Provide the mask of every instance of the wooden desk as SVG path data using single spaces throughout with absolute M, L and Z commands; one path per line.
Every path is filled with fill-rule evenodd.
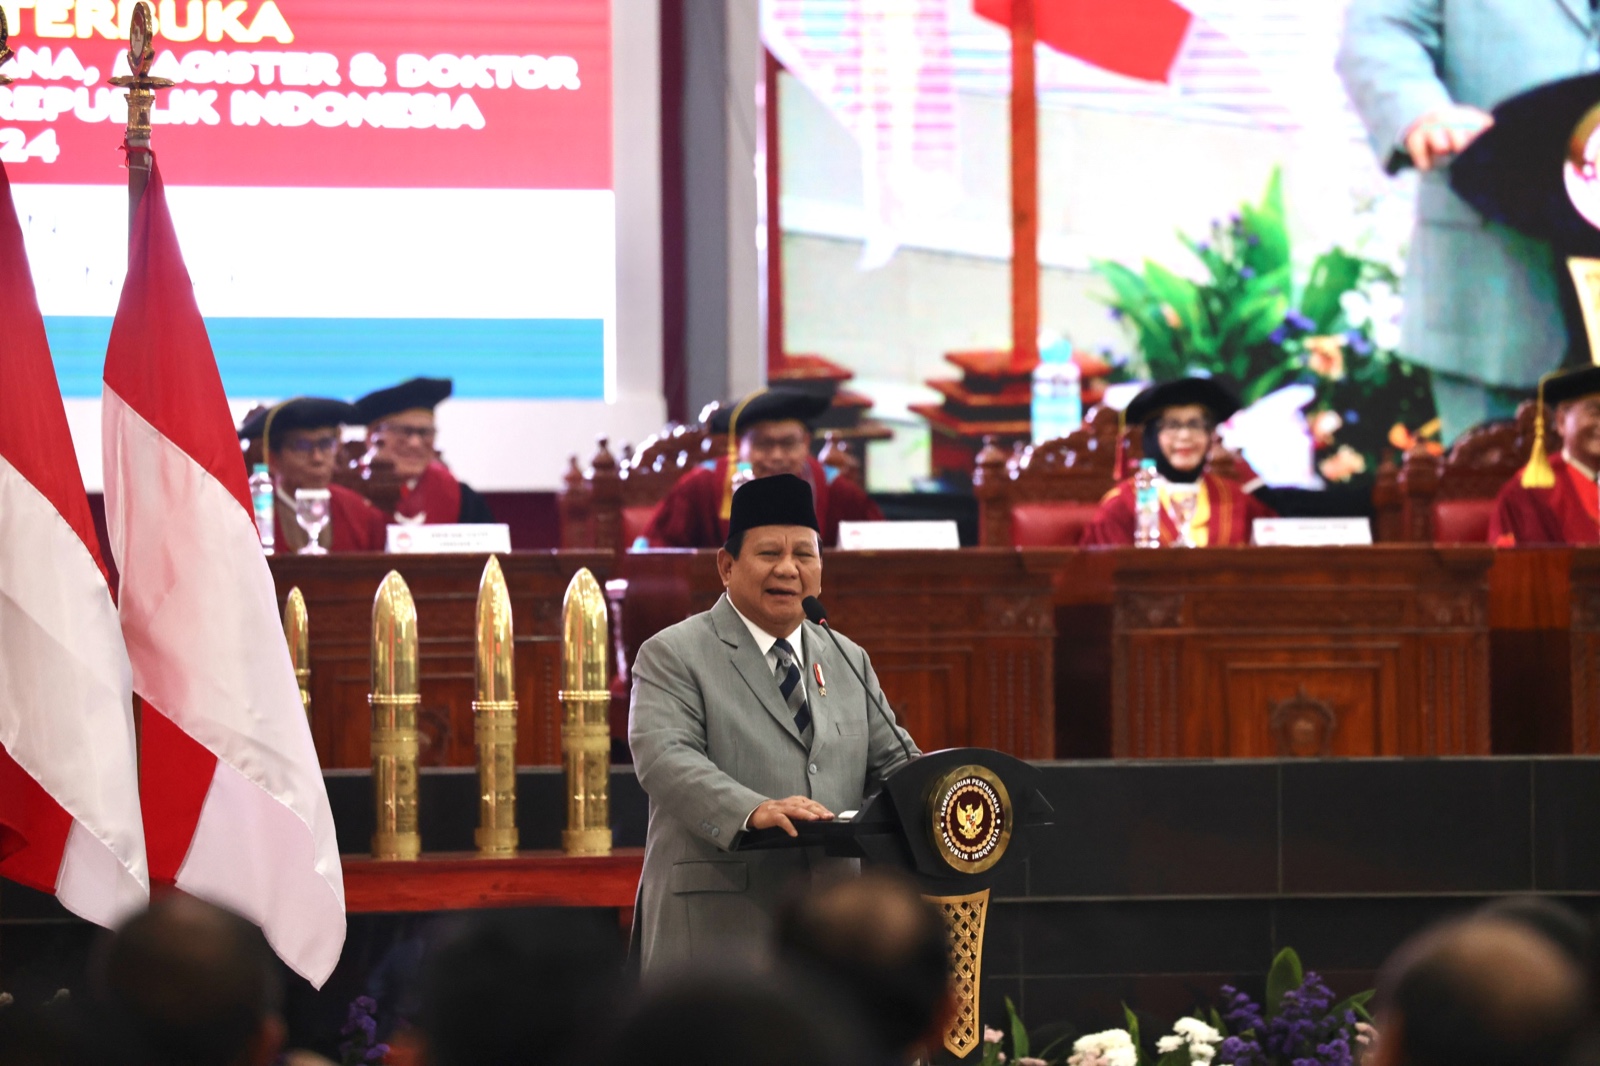
M 558 851 L 522 852 L 510 858 L 481 858 L 473 853 L 426 854 L 414 862 L 380 861 L 361 855 L 342 855 L 347 912 L 356 913 L 435 911 L 510 906 L 560 906 L 633 908 L 642 865 L 643 848 L 623 848 L 607 856 L 568 856 Z
M 1049 579 L 1032 568 L 1024 555 L 1009 549 L 966 549 L 957 551 L 828 552 L 825 560 L 822 597 L 838 630 L 866 648 L 891 705 L 923 750 L 960 746 L 992 747 L 1021 758 L 1044 759 L 1055 757 L 1053 655 L 1054 634 Z M 711 550 L 628 553 L 620 567 L 629 584 L 623 616 L 624 640 L 631 656 L 645 637 L 695 611 L 708 609 L 722 592 Z
M 1487 547 L 1380 546 L 1342 549 L 1224 548 L 1201 551 L 1119 552 L 1114 566 L 1112 754 L 1119 757 L 1257 757 L 1303 755 L 1429 755 L 1489 753 L 1488 570 L 1494 551 Z
M 292 587 L 299 586 L 306 601 L 310 632 L 312 733 L 323 768 L 358 768 L 370 766 L 370 640 L 372 603 L 381 579 L 393 568 L 406 579 L 418 611 L 421 766 L 462 766 L 476 763 L 472 721 L 476 592 L 487 556 L 343 554 L 334 556 L 273 556 L 270 560 L 280 606 Z M 512 603 L 517 696 L 521 705 L 516 759 L 521 766 L 560 763 L 559 709 L 561 601 L 568 583 L 580 567 L 588 567 L 602 583 L 611 575 L 616 557 L 602 552 L 565 551 L 518 553 L 500 557 Z

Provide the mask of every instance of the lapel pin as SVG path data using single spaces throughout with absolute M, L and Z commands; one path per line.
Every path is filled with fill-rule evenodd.
M 826 683 L 820 662 L 813 662 L 813 668 L 814 674 L 818 688 L 819 696 L 826 697 L 827 693 Z

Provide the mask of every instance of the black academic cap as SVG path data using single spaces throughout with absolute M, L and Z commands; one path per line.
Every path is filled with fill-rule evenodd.
M 432 409 L 451 395 L 453 388 L 452 379 L 417 377 L 393 386 L 371 392 L 357 399 L 354 404 L 357 414 L 354 423 L 369 425 L 395 413 L 416 409 Z
M 353 405 L 334 399 L 311 397 L 299 397 L 271 407 L 257 407 L 249 413 L 238 428 L 239 439 L 250 440 L 261 437 L 265 431 L 270 433 L 270 443 L 281 440 L 281 435 L 291 430 L 332 427 L 359 422 Z
M 1568 160 L 1582 167 L 1584 144 L 1573 144 L 1586 115 L 1600 103 L 1600 74 L 1588 74 L 1541 85 L 1504 101 L 1493 109 L 1494 125 L 1475 139 L 1449 166 L 1451 189 L 1486 218 L 1553 244 L 1562 255 L 1600 256 L 1600 232 L 1575 209 L 1567 189 Z
M 1543 398 L 1547 404 L 1558 404 L 1600 392 L 1600 366 L 1588 366 L 1558 374 L 1547 379 L 1543 385 Z
M 771 388 L 752 394 L 736 404 L 719 407 L 711 416 L 710 427 L 713 433 L 728 433 L 731 423 L 741 435 L 761 423 L 786 420 L 798 420 L 808 426 L 830 406 L 831 397 L 787 388 Z
M 730 539 L 754 528 L 765 526 L 802 526 L 820 532 L 810 484 L 793 474 L 779 474 L 747 481 L 733 494 L 729 532 Z
M 1136 395 L 1125 410 L 1125 423 L 1129 425 L 1141 424 L 1158 416 L 1166 408 L 1177 406 L 1198 405 L 1207 409 L 1217 423 L 1225 421 L 1240 409 L 1241 403 L 1232 390 L 1215 378 L 1189 377 L 1152 385 Z

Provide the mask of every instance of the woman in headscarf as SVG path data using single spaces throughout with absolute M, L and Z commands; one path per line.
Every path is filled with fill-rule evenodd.
M 1222 384 L 1210 378 L 1186 378 L 1147 387 L 1132 400 L 1125 411 L 1126 424 L 1142 426 L 1144 456 L 1155 460 L 1162 546 L 1213 546 L 1249 544 L 1254 518 L 1275 516 L 1271 509 L 1244 491 L 1237 482 L 1207 472 L 1207 461 L 1215 440 L 1215 428 L 1241 408 L 1237 397 Z M 1085 545 L 1134 545 L 1136 521 L 1135 478 L 1128 477 L 1107 494 L 1081 543 Z

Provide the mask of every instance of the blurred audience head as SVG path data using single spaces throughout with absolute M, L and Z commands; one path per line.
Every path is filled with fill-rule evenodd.
M 1416 936 L 1401 946 L 1380 974 L 1377 999 L 1379 1029 L 1383 1034 L 1373 1053 L 1372 1066 L 1551 1066 L 1570 1055 L 1587 1022 L 1585 982 L 1581 969 L 1557 943 L 1525 921 L 1482 915 L 1441 925 Z
M 622 943 L 614 918 L 603 913 L 482 912 L 448 924 L 422 961 L 418 1026 L 429 1066 L 503 1066 L 532 1062 L 555 1066 L 588 1058 L 614 1012 L 622 970 Z
M 118 928 L 99 960 L 95 993 L 108 1017 L 110 1038 L 126 1042 L 117 1055 L 118 1061 L 205 1066 L 266 1066 L 278 1059 L 286 1031 L 281 1015 L 282 984 L 279 965 L 259 928 L 240 916 L 192 897 L 174 893 L 162 897 Z
M 813 983 L 807 976 L 782 970 L 760 973 L 733 969 L 693 970 L 652 977 L 645 993 L 622 1017 L 600 1061 L 606 1066 L 678 1066 L 685 1063 L 703 1062 L 726 1066 L 874 1066 L 878 1062 L 866 1037 L 832 992 Z
M 1477 916 L 1522 924 L 1545 937 L 1556 946 L 1584 973 L 1588 974 L 1593 954 L 1593 932 L 1589 922 L 1567 905 L 1545 897 L 1526 895 L 1516 895 L 1495 899 L 1478 910 Z
M 945 925 L 942 915 L 909 878 L 887 871 L 871 871 L 862 876 L 825 885 L 793 900 L 777 915 L 776 932 L 779 958 L 798 971 L 811 973 L 820 984 L 836 989 L 844 999 L 857 1005 L 881 1052 L 899 1057 L 923 1046 L 937 1047 L 954 1009 Z

